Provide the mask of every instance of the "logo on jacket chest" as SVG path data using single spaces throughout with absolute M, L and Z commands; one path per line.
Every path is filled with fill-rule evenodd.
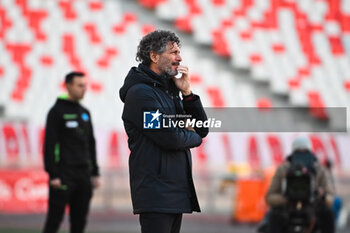
M 86 113 L 82 113 L 81 117 L 83 121 L 87 122 L 88 120 L 89 122 L 89 115 Z
M 77 121 L 66 121 L 65 126 L 68 128 L 77 128 L 79 124 Z

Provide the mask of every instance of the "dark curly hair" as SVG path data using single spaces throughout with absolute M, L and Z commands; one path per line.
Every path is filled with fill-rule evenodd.
M 180 47 L 180 40 L 176 34 L 174 32 L 165 30 L 157 30 L 148 34 L 142 38 L 137 48 L 136 61 L 140 62 L 145 65 L 149 66 L 151 64 L 150 53 L 152 51 L 158 54 L 159 54 L 163 53 L 166 49 L 168 42 L 175 43 Z

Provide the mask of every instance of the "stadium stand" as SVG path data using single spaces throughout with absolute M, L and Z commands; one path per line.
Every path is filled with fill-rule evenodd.
M 350 17 L 350 3 L 346 0 L 314 0 L 292 1 L 283 0 L 263 1 L 244 0 L 238 1 L 216 0 L 188 0 L 178 1 L 174 0 L 148 1 L 139 0 L 140 5 L 150 8 L 154 8 L 157 15 L 160 19 L 173 21 L 175 26 L 181 31 L 192 34 L 195 41 L 201 44 L 210 45 L 214 53 L 231 59 L 232 65 L 237 68 L 250 69 L 254 80 L 268 82 L 272 93 L 289 96 L 289 102 L 294 106 L 317 108 L 318 107 L 348 107 L 350 102 L 349 85 L 350 70 L 349 49 Z
M 95 125 L 119 130 L 123 128 L 120 119 L 122 104 L 118 102 L 117 91 L 130 67 L 136 64 L 134 58 L 138 41 L 145 34 L 155 29 L 153 25 L 142 23 L 134 12 L 126 12 L 121 9 L 121 1 L 107 0 L 44 1 L 38 0 L 3 0 L 0 4 L 0 104 L 7 119 L 21 119 L 37 125 L 43 125 L 49 108 L 63 89 L 62 83 L 63 75 L 73 69 L 83 71 L 88 75 L 90 90 L 83 102 L 90 107 Z M 253 81 L 269 83 L 271 94 L 287 95 L 292 106 L 323 107 L 348 107 L 350 102 L 350 74 L 349 57 L 346 51 L 349 50 L 349 7 L 344 1 L 269 1 L 179 0 L 138 0 L 140 5 L 154 10 L 155 14 L 159 19 L 172 22 L 181 31 L 192 34 L 196 44 L 211 46 L 213 53 L 228 59 L 235 69 L 249 69 Z M 272 99 L 257 96 L 252 85 L 236 81 L 237 74 L 226 70 L 218 69 L 216 60 L 209 57 L 201 56 L 195 48 L 185 45 L 182 51 L 183 59 L 191 69 L 192 89 L 201 96 L 206 107 L 249 107 L 270 108 L 275 106 Z M 320 118 L 328 118 L 326 111 L 311 111 L 311 115 Z
M 261 82 L 268 82 L 272 93 L 287 95 L 292 106 L 310 107 L 339 107 L 348 106 L 350 101 L 349 86 L 350 78 L 349 58 L 346 54 L 344 45 L 349 38 L 348 11 L 345 1 L 251 1 L 247 0 L 237 1 L 214 0 L 210 1 L 192 0 L 151 0 L 145 1 L 139 0 L 141 5 L 155 10 L 156 15 L 162 20 L 173 21 L 175 26 L 181 31 L 192 34 L 196 43 L 211 46 L 214 53 L 230 59 L 233 66 L 240 69 L 249 69 L 254 80 Z M 142 35 L 155 29 L 153 25 L 143 25 L 134 13 L 122 13 L 119 1 L 78 0 L 74 1 L 5 0 L 0 3 L 0 17 L 1 21 L 0 36 L 1 44 L 0 73 L 2 90 L 0 94 L 0 105 L 4 106 L 6 116 L 13 118 L 27 119 L 32 122 L 40 123 L 44 122 L 45 113 L 54 100 L 53 96 L 62 92 L 62 75 L 73 68 L 88 73 L 90 92 L 84 102 L 97 112 L 95 121 L 106 126 L 123 127 L 114 120 L 120 116 L 122 106 L 115 104 L 116 92 L 130 66 L 134 64 L 135 46 Z M 222 72 L 215 76 L 215 64 L 211 59 L 201 58 L 192 48 L 184 48 L 184 57 L 191 69 L 195 85 L 194 90 L 203 96 L 205 105 L 209 107 L 218 107 L 233 106 L 238 107 L 273 106 L 272 101 L 266 98 L 260 99 L 255 96 L 251 85 L 235 83 L 234 73 Z M 106 114 L 101 109 L 112 110 Z M 321 118 L 326 115 L 315 115 Z
M 0 59 L 0 81 L 1 85 L 0 104 L 4 106 L 6 117 L 13 119 L 22 119 L 39 124 L 43 124 L 47 110 L 53 104 L 55 96 L 62 92 L 62 76 L 71 69 L 83 71 L 88 74 L 90 91 L 84 101 L 94 113 L 94 121 L 99 125 L 123 128 L 116 120 L 121 115 L 121 104 L 116 104 L 117 92 L 130 66 L 135 65 L 134 58 L 138 41 L 142 35 L 155 29 L 154 25 L 143 25 L 134 13 L 122 13 L 118 1 L 98 1 L 94 0 L 84 1 L 80 0 L 74 1 L 58 0 L 60 1 L 19 0 L 13 1 L 5 0 L 0 3 L 1 26 L 0 31 L 0 49 L 2 55 Z M 211 107 L 237 106 L 252 107 L 258 104 L 252 88 L 248 85 L 235 84 L 233 74 L 222 72 L 218 76 L 215 72 L 215 65 L 211 59 L 201 58 L 191 47 L 183 49 L 183 57 L 191 68 L 194 90 L 203 96 L 204 104 Z M 149 6 L 150 2 L 145 1 L 144 5 Z M 245 101 L 236 101 L 243 98 Z

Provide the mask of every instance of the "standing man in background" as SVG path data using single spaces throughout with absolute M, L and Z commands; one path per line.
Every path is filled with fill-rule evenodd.
M 120 97 L 124 104 L 122 117 L 128 138 L 128 143 L 131 153 L 129 159 L 130 184 L 134 215 L 138 213 L 142 233 L 178 233 L 180 230 L 183 213 L 201 212 L 193 183 L 191 167 L 192 166 L 190 148 L 199 146 L 202 142 L 202 138 L 208 134 L 208 128 L 200 128 L 188 126 L 161 127 L 161 118 L 167 115 L 188 114 L 193 119 L 204 122 L 207 118 L 199 97 L 191 92 L 188 67 L 180 65 L 182 59 L 180 55 L 180 40 L 173 32 L 158 30 L 151 33 L 142 38 L 138 47 L 136 58 L 140 63 L 138 67 L 131 68 L 120 91 Z M 178 73 L 182 74 L 180 78 L 174 78 Z M 182 99 L 178 96 L 181 91 Z
M 53 233 L 57 232 L 62 221 L 66 205 L 70 206 L 70 233 L 83 233 L 86 225 L 90 202 L 92 195 L 93 187 L 98 187 L 100 184 L 99 177 L 99 171 L 96 158 L 95 142 L 90 114 L 88 110 L 82 106 L 79 102 L 84 96 L 86 89 L 86 80 L 83 73 L 77 72 L 71 72 L 65 76 L 65 83 L 68 94 L 60 96 L 49 112 L 47 117 L 44 147 L 44 166 L 49 175 L 49 198 L 48 211 L 43 233 Z

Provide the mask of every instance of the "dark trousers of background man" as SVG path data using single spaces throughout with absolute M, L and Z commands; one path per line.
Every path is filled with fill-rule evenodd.
M 87 222 L 87 217 L 89 210 L 89 206 L 92 195 L 92 188 L 90 172 L 88 169 L 71 169 L 62 173 L 65 174 L 61 177 L 61 181 L 63 185 L 59 190 L 50 186 L 49 191 L 49 200 L 48 211 L 45 225 L 42 233 L 57 233 L 63 218 L 66 206 L 69 205 L 70 223 L 70 233 L 83 233 Z
M 182 218 L 182 214 L 177 214 L 157 213 L 141 213 L 139 217 L 141 228 L 141 232 L 144 233 L 179 233 L 180 231 Z

